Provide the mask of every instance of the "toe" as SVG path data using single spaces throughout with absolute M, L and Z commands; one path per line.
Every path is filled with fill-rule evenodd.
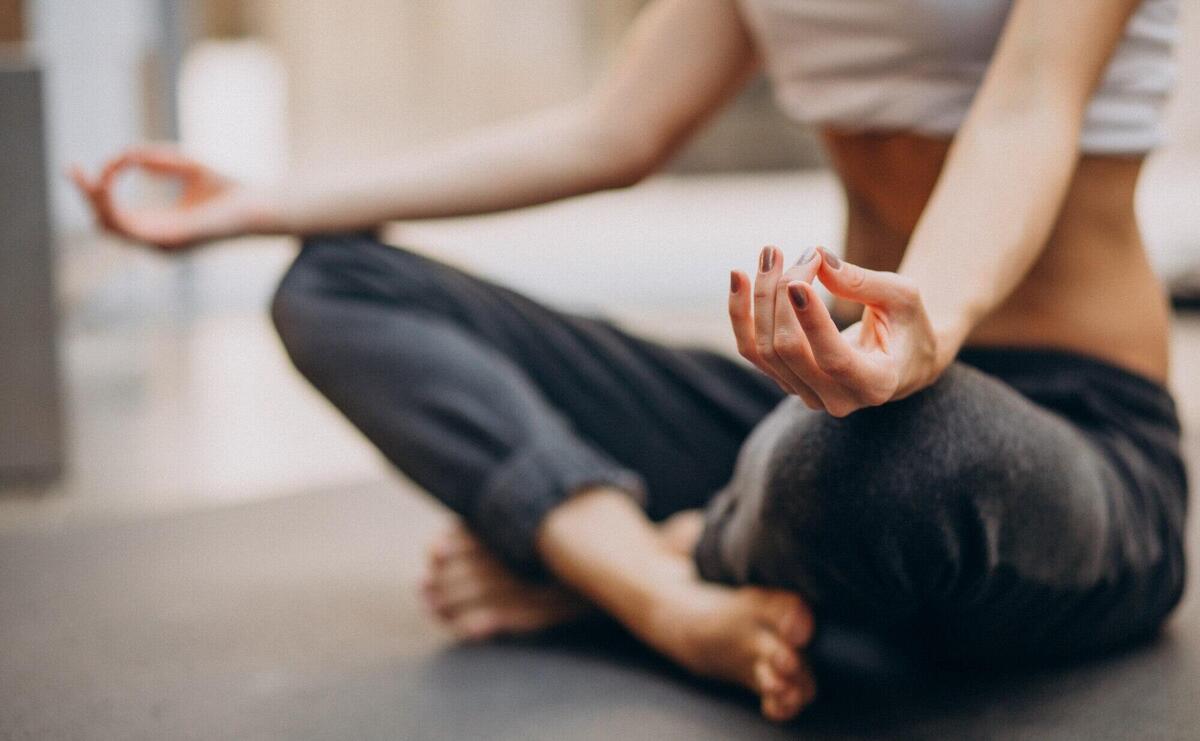
M 803 656 L 798 650 L 790 645 L 776 632 L 768 629 L 761 632 L 757 647 L 758 658 L 754 668 L 756 687 L 763 699 L 763 712 L 766 717 L 778 721 L 788 720 L 798 714 L 812 699 L 815 694 L 815 681 Z
M 460 522 L 455 524 L 437 536 L 429 546 L 427 554 L 429 561 L 434 564 L 441 563 L 454 558 L 474 554 L 484 549 L 482 544 L 466 526 Z
M 801 663 L 794 649 L 781 647 L 772 651 L 769 658 L 771 665 L 779 674 L 790 677 L 795 675 L 801 670 Z
M 799 596 L 789 593 L 780 593 L 772 603 L 769 618 L 770 623 L 786 643 L 793 647 L 806 646 L 811 639 L 814 627 L 813 613 Z
M 453 632 L 462 639 L 476 641 L 485 640 L 494 636 L 499 632 L 500 628 L 495 611 L 485 608 L 462 611 L 450 620 L 450 626 Z
M 437 595 L 439 602 L 452 609 L 482 601 L 491 596 L 491 592 L 483 582 L 465 579 L 444 584 Z
M 770 720 L 775 721 L 782 720 L 779 716 L 780 712 L 777 699 L 774 695 L 766 695 L 761 698 L 761 711 L 764 717 Z
M 762 697 L 761 706 L 761 711 L 764 717 L 774 722 L 784 722 L 795 716 L 795 711 L 789 714 L 788 710 L 783 704 L 778 695 L 766 695 Z
M 778 714 L 780 720 L 788 720 L 795 717 L 803 708 L 805 704 L 804 699 L 804 690 L 798 686 L 792 686 L 777 696 L 775 703 L 775 708 Z
M 482 551 L 476 543 L 452 536 L 448 536 L 434 544 L 431 548 L 431 560 L 435 563 L 445 563 L 457 559 L 475 556 Z
M 785 681 L 767 661 L 757 661 L 754 666 L 754 683 L 756 691 L 764 698 L 778 696 L 788 688 Z

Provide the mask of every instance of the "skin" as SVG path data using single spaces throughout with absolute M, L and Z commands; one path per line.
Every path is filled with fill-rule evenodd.
M 1057 0 L 1017 0 L 970 111 L 953 141 L 900 132 L 824 131 L 831 162 L 844 183 L 849 208 L 844 259 L 820 249 L 788 256 L 773 246 L 760 252 L 753 278 L 734 270 L 727 300 L 740 353 L 811 407 L 839 416 L 913 393 L 933 382 L 965 344 L 1054 347 L 1091 355 L 1159 381 L 1168 375 L 1165 297 L 1146 260 L 1133 213 L 1133 194 L 1142 159 L 1078 155 L 1083 111 L 1136 2 L 1129 0 L 1062 3 Z M 339 167 L 354 178 L 296 172 L 274 186 L 250 189 L 168 149 L 136 148 L 116 157 L 94 177 L 77 168 L 71 174 L 104 229 L 170 251 L 244 233 L 297 234 L 372 227 L 385 221 L 485 213 L 633 184 L 651 173 L 750 77 L 760 61 L 732 0 L 657 0 L 640 16 L 612 70 L 580 101 L 385 161 Z M 731 588 L 700 582 L 688 554 L 700 530 L 697 513 L 683 513 L 656 528 L 623 492 L 599 488 L 581 491 L 551 512 L 539 529 L 537 547 L 557 585 L 524 584 L 460 524 L 432 546 L 423 592 L 432 611 L 464 639 L 536 630 L 596 608 L 608 612 L 653 648 L 695 673 L 739 684 L 758 694 L 765 717 L 786 721 L 811 701 L 817 691 L 803 655 L 815 619 L 800 595 L 754 587 Z M 137 210 L 115 203 L 112 185 L 130 168 L 181 179 L 186 187 L 178 205 Z M 832 314 L 851 325 L 841 332 L 811 286 L 816 279 L 836 296 Z

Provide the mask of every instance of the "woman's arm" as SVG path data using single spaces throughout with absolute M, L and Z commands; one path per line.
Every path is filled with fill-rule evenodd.
M 272 194 L 270 210 L 277 216 L 270 230 L 293 233 L 360 227 L 388 220 L 453 216 L 506 210 L 634 183 L 651 173 L 689 133 L 744 82 L 753 62 L 752 47 L 731 0 L 660 0 L 640 14 L 612 69 L 589 95 L 574 103 L 472 133 L 374 165 L 341 168 L 339 173 L 288 181 Z
M 910 241 L 899 273 L 914 279 L 937 336 L 939 366 L 949 364 L 976 323 L 1000 304 L 1028 272 L 1047 243 L 1077 163 L 1079 138 L 1086 107 L 1138 0 L 1089 0 L 1083 3 L 1054 0 L 1018 0 L 1007 22 L 982 85 L 964 123 L 954 141 L 936 187 Z
M 736 270 L 731 276 L 729 311 L 740 353 L 807 404 L 838 416 L 909 395 L 933 382 L 954 359 L 973 326 L 1006 298 L 1032 266 L 1046 244 L 1078 160 L 1078 143 L 1086 106 L 1138 0 L 1016 0 L 973 105 L 952 146 L 939 180 L 911 239 L 898 273 L 867 270 L 823 251 L 809 251 L 795 267 L 783 268 L 781 255 L 775 247 L 764 248 L 754 282 Z M 865 305 L 862 320 L 840 334 L 810 282 L 817 277 L 836 295 Z
M 302 233 L 369 228 L 385 221 L 484 213 L 537 204 L 584 193 L 632 184 L 653 171 L 687 136 L 743 84 L 756 65 L 753 47 L 733 0 L 657 0 L 639 16 L 614 65 L 591 92 L 578 101 L 503 124 L 473 132 L 387 160 L 344 164 L 332 172 L 292 174 L 274 185 L 261 188 L 228 187 L 200 189 L 220 194 L 216 218 L 196 218 L 182 212 L 165 214 L 166 226 L 195 223 L 195 228 L 164 232 L 164 213 L 122 211 L 111 199 L 111 183 L 125 167 L 140 167 L 203 180 L 199 163 L 174 162 L 160 152 L 134 151 L 114 160 L 95 182 L 79 171 L 75 178 L 93 204 L 102 225 L 128 237 L 171 246 L 244 233 Z M 140 223 L 155 225 L 157 231 L 138 230 Z M 190 204 L 193 211 L 212 201 Z

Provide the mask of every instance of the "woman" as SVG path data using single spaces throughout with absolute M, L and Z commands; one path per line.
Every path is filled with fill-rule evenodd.
M 753 689 L 770 719 L 790 719 L 812 700 L 816 688 L 804 651 L 817 625 L 842 624 L 890 636 L 966 661 L 1045 660 L 1097 652 L 1153 633 L 1180 597 L 1186 483 L 1178 452 L 1179 427 L 1168 391 L 1167 308 L 1138 236 L 1132 195 L 1168 89 L 1174 2 L 1151 0 L 824 3 L 813 0 L 657 0 L 639 19 L 615 68 L 581 101 L 389 162 L 343 169 L 350 175 L 248 189 L 173 153 L 141 149 L 119 156 L 94 180 L 77 170 L 74 176 L 107 230 L 167 249 L 253 232 L 307 235 L 272 307 L 278 330 L 297 367 L 400 468 L 463 518 L 432 550 L 427 596 L 440 616 L 464 637 L 536 630 L 597 606 L 686 669 Z M 790 267 L 775 246 L 761 251 L 754 276 L 732 272 L 728 304 L 738 349 L 760 372 L 712 354 L 649 343 L 602 322 L 558 313 L 502 288 L 364 236 L 381 221 L 501 211 L 636 182 L 651 173 L 762 64 L 789 112 L 818 123 L 849 203 L 845 258 L 809 249 Z M 114 204 L 111 184 L 129 167 L 179 177 L 187 186 L 180 205 L 133 212 Z M 816 279 L 837 297 L 831 314 L 812 289 Z

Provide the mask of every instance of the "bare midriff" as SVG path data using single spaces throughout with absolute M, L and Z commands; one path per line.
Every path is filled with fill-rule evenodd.
M 1010 296 L 974 328 L 965 345 L 1061 349 L 1097 358 L 1163 383 L 1168 373 L 1168 307 L 1165 293 L 1147 259 L 1135 215 L 1134 193 L 1144 157 L 1082 156 L 1053 230 L 1037 262 Z M 848 260 L 878 270 L 895 270 L 939 175 L 950 141 L 906 133 L 850 133 L 827 129 L 823 136 L 830 163 L 842 180 L 848 203 L 845 251 Z M 841 320 L 853 319 L 856 306 L 838 303 L 834 313 Z M 973 245 L 965 244 L 953 247 L 968 251 Z

